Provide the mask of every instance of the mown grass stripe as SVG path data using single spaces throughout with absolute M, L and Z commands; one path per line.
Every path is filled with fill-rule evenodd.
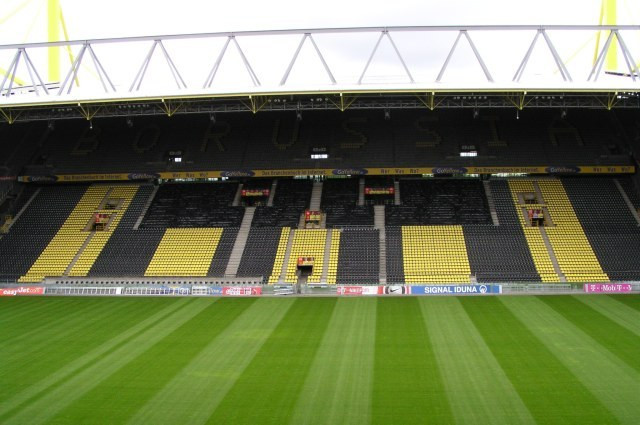
M 74 338 L 62 340 L 58 345 L 51 345 L 43 354 L 46 358 L 46 365 L 28 362 L 20 369 L 16 369 L 12 363 L 0 362 L 0 370 L 5 370 L 3 377 L 13 373 L 19 376 L 15 381 L 20 382 L 14 387 L 8 386 L 9 395 L 0 399 L 0 421 L 13 410 L 40 394 L 63 382 L 102 356 L 179 308 L 184 306 L 185 300 L 126 299 L 128 300 L 118 300 L 120 305 L 129 306 L 129 310 L 116 316 L 104 316 L 101 320 L 97 320 L 89 332 L 73 333 Z M 61 331 L 60 327 L 48 329 L 45 334 L 38 337 L 46 342 L 50 335 L 54 335 Z M 63 328 L 81 326 L 81 323 L 62 323 Z M 68 310 L 57 312 L 62 316 L 74 310 L 71 305 Z M 82 298 L 74 298 L 76 305 L 80 305 L 86 300 Z M 31 358 L 25 354 L 26 359 Z
M 0 389 L 0 400 L 11 397 L 16 391 L 20 391 L 48 375 L 52 368 L 59 367 L 85 352 L 100 342 L 93 334 L 96 328 L 104 326 L 103 322 L 109 319 L 111 314 L 118 315 L 122 309 L 122 305 L 110 306 L 109 303 L 96 305 L 89 300 L 85 303 L 76 304 L 76 308 L 71 308 L 68 314 L 57 315 L 58 320 L 51 320 L 51 326 L 46 329 L 37 328 L 4 341 L 0 345 L 0 358 L 8 367 L 0 367 L 0 382 L 6 383 Z M 114 330 L 106 331 L 101 337 L 106 339 L 110 336 L 115 335 L 127 327 L 128 323 L 120 321 L 120 326 L 114 323 Z M 6 392 L 6 388 L 11 388 L 12 392 Z
M 574 392 L 566 386 L 563 393 L 557 395 L 571 403 L 571 407 L 576 414 L 572 421 L 579 423 L 615 423 L 636 424 L 640 415 L 640 374 L 617 357 L 543 301 L 535 297 L 504 297 L 502 302 L 517 319 L 526 324 L 527 329 L 546 346 L 553 356 L 567 368 L 598 401 L 590 401 L 590 397 L 573 398 Z M 615 418 L 598 417 L 595 412 L 588 414 L 595 406 L 604 406 Z M 572 309 L 575 301 L 571 297 L 559 296 L 567 310 Z M 555 374 L 547 371 L 546 376 L 553 378 Z M 551 413 L 555 410 L 550 406 L 546 407 Z M 564 384 L 557 387 L 563 388 Z
M 536 423 L 509 379 L 462 307 L 457 297 L 443 297 L 441 298 L 420 298 L 420 307 L 430 336 L 436 359 L 443 377 L 444 386 L 457 424 L 529 424 Z
M 576 296 L 576 299 L 587 305 L 615 322 L 640 337 L 640 311 L 634 309 L 625 304 L 607 296 L 597 295 L 593 296 Z
M 209 424 L 281 424 L 287 421 L 293 411 L 296 399 L 303 385 L 316 352 L 325 332 L 337 298 L 296 298 L 294 303 L 248 366 L 208 420 Z
M 0 297 L 0 324 L 10 323 L 17 324 L 22 324 L 29 323 L 29 321 L 34 315 L 44 311 L 56 312 L 63 304 L 70 305 L 72 301 L 65 297 L 57 298 L 35 297 L 19 296 L 17 297 Z
M 560 424 L 574 423 L 589 424 L 601 424 L 618 422 L 611 413 L 541 341 L 502 302 L 498 297 L 461 297 L 460 302 L 489 348 L 516 389 L 537 423 Z M 507 300 L 526 297 L 502 297 Z
M 640 311 L 640 295 L 634 294 L 633 295 L 629 294 L 612 294 L 608 296 L 636 310 Z
M 171 314 L 159 320 L 155 320 L 153 325 L 143 328 L 144 330 L 114 350 L 92 359 L 90 364 L 85 368 L 54 388 L 48 390 L 38 398 L 32 401 L 10 417 L 4 420 L 3 424 L 28 423 L 34 425 L 46 422 L 67 406 L 89 391 L 147 349 L 152 346 L 189 320 L 214 301 L 210 299 L 183 299 L 176 302 L 177 306 Z
M 376 323 L 376 300 L 371 298 L 359 298 L 345 299 L 338 299 L 326 332 L 314 359 L 310 372 L 298 397 L 295 409 L 289 424 L 369 424 L 371 416 L 371 399 Z
M 53 305 L 48 308 L 26 308 L 31 311 L 28 316 L 22 319 L 16 318 L 4 319 L 0 319 L 0 324 L 3 328 L 3 345 L 9 343 L 15 344 L 19 340 L 26 339 L 35 334 L 40 333 L 44 329 L 56 328 L 58 324 L 65 321 L 72 322 L 78 316 L 82 317 L 86 311 L 90 311 L 95 308 L 105 307 L 110 303 L 100 303 L 95 299 L 87 299 L 84 303 L 80 304 L 76 303 L 67 303 L 62 305 L 57 303 L 52 303 Z M 69 307 L 68 314 L 60 314 L 60 310 L 66 312 Z
M 188 364 L 183 370 L 170 381 L 130 419 L 129 424 L 168 424 L 199 425 L 205 423 L 230 389 L 280 322 L 293 303 L 294 299 L 263 298 L 258 300 L 249 307 Z M 179 395 L 179 403 L 176 403 L 176 395 Z
M 414 424 L 433 423 L 442 424 L 454 422 L 438 366 L 424 321 L 420 320 L 421 313 L 417 298 L 381 298 L 377 300 L 377 311 L 372 410 L 372 424 Z
M 124 423 L 148 400 L 197 356 L 211 340 L 215 338 L 257 299 L 253 298 L 230 298 L 211 303 L 204 309 L 150 347 L 81 397 L 61 411 L 50 420 L 54 423 L 63 421 L 86 424 L 101 424 L 107 416 L 111 424 Z
M 573 297 L 561 296 L 543 296 L 538 298 L 605 348 L 625 362 L 640 373 L 640 337 L 632 332 L 621 326 L 606 316 L 589 307 Z
M 18 368 L 22 362 L 31 364 L 35 357 L 48 353 L 59 346 L 64 349 L 70 348 L 66 341 L 74 340 L 80 335 L 87 334 L 96 326 L 100 326 L 100 321 L 111 316 L 118 317 L 119 312 L 126 307 L 121 303 L 110 303 L 103 300 L 89 300 L 62 308 L 63 314 L 48 312 L 33 317 L 28 323 L 36 322 L 29 328 L 21 327 L 20 331 L 13 329 L 9 330 L 9 337 L 3 339 L 3 343 L 0 347 L 0 357 Z M 42 338 L 43 334 L 51 335 L 47 338 Z M 55 333 L 50 332 L 55 329 Z

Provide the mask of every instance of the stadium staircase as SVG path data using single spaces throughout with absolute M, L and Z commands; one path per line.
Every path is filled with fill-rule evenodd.
M 323 186 L 323 182 L 319 181 L 314 181 L 309 208 L 309 210 L 315 211 L 319 211 L 321 207 L 322 192 Z
M 242 191 L 244 185 L 243 183 L 239 183 L 238 186 L 236 193 L 232 202 L 232 206 L 237 207 L 241 205 Z
M 387 261 L 386 238 L 385 215 L 385 205 L 374 205 L 374 228 L 379 231 L 379 280 L 381 284 L 386 284 L 387 280 Z
M 143 221 L 146 214 L 152 204 L 155 197 L 158 191 L 159 187 L 159 186 L 154 184 L 153 189 L 146 202 L 136 222 L 133 227 L 134 230 L 137 230 Z
M 332 284 L 336 284 L 340 245 L 341 231 L 337 229 L 327 231 L 325 246 L 323 267 L 322 274 L 320 281 L 323 283 Z
M 364 176 L 359 178 L 358 191 L 358 201 L 357 205 L 360 206 L 364 206 L 365 202 L 365 193 L 364 195 L 365 189 L 365 180 Z
M 230 255 L 228 263 L 225 272 L 225 277 L 236 277 L 241 260 L 242 255 L 244 251 L 251 227 L 251 225 L 255 211 L 255 207 L 246 207 L 242 222 L 236 237 L 234 245 Z
M 274 204 L 274 200 L 277 188 L 278 183 L 278 179 L 274 179 L 272 183 L 269 196 L 267 202 L 267 206 L 271 208 Z
M 548 253 L 555 272 L 558 277 L 560 282 L 567 282 L 566 277 L 561 269 L 554 251 L 549 239 L 548 235 L 544 227 L 540 227 L 539 230 Z
M 488 205 L 493 224 L 498 227 L 499 221 L 494 201 L 492 193 L 490 184 L 488 180 L 484 180 L 483 184 Z
M 217 228 L 168 228 L 165 232 L 145 272 L 145 276 L 207 276 L 211 264 L 222 235 L 223 229 Z
M 30 197 L 24 205 L 20 209 L 16 215 L 7 223 L 3 230 L 7 234 L 15 222 L 16 223 L 22 214 L 26 211 L 29 206 L 38 195 L 40 193 L 41 189 L 42 188 L 38 188 Z
M 614 182 L 617 188 L 625 202 L 636 222 L 640 227 L 640 217 L 637 210 L 636 209 L 631 201 L 629 197 L 621 185 L 618 179 L 614 179 Z
M 397 178 L 394 182 L 394 205 L 401 205 L 400 183 L 400 182 Z

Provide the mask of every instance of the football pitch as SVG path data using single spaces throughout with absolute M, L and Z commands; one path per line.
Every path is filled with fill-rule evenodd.
M 38 298 L 18 297 L 0 300 L 0 424 L 381 424 L 453 423 L 470 424 L 638 424 L 640 420 L 640 296 L 589 296 L 418 297 L 356 298 Z

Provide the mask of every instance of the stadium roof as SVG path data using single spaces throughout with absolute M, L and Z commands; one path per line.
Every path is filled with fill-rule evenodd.
M 412 26 L 331 28 L 206 33 L 64 41 L 49 43 L 12 44 L 0 46 L 0 67 L 8 71 L 0 79 L 0 113 L 7 121 L 127 115 L 133 114 L 281 110 L 420 107 L 563 107 L 639 107 L 637 94 L 640 90 L 637 52 L 640 29 L 638 25 L 484 25 L 480 26 Z M 47 78 L 47 54 L 61 49 L 68 51 L 69 63 L 57 82 Z M 612 53 L 620 56 L 619 67 L 607 70 Z

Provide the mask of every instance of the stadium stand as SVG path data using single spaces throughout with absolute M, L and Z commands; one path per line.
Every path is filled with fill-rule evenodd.
M 76 276 L 86 274 L 109 237 L 111 233 L 118 225 L 120 218 L 127 208 L 138 186 L 127 186 L 115 187 L 108 185 L 90 185 L 67 218 L 27 272 L 18 281 L 23 282 L 40 282 L 44 277 L 68 275 L 71 270 Z M 94 215 L 110 213 L 111 220 L 104 236 L 99 235 L 95 242 L 91 243 L 98 232 L 91 232 L 88 227 Z M 74 271 L 72 267 L 79 259 L 80 263 Z M 89 248 L 87 254 L 83 255 L 85 248 Z
M 265 283 L 268 280 L 274 267 L 274 262 L 277 254 L 280 238 L 282 231 L 280 228 L 272 227 L 255 227 L 250 230 L 237 274 L 238 277 L 257 277 L 262 276 Z
M 461 226 L 402 226 L 402 233 L 404 270 L 406 283 L 466 283 L 470 282 L 471 271 L 467 254 L 463 231 Z
M 468 179 L 423 179 L 406 180 L 402 179 L 400 183 L 401 206 L 389 205 L 385 208 L 385 218 L 387 226 L 402 225 L 419 225 L 430 224 L 434 225 L 457 224 L 490 224 L 491 220 L 487 202 L 483 187 L 480 181 Z
M 308 277 L 308 283 L 319 283 L 322 275 L 327 234 L 327 230 L 321 229 L 298 229 L 294 230 L 290 256 L 287 265 L 285 279 L 284 281 L 288 283 L 296 283 L 298 280 L 297 262 L 299 257 L 312 257 L 314 263 L 312 268 L 312 272 Z
M 313 180 L 287 179 L 279 179 L 273 201 L 273 207 L 260 206 L 256 208 L 252 226 L 257 227 L 297 227 L 300 221 L 300 218 L 306 208 L 308 208 L 313 184 Z
M 27 272 L 65 222 L 87 189 L 87 185 L 74 185 L 72 186 L 62 186 L 34 187 L 33 190 L 41 189 L 38 194 L 23 215 L 12 226 L 9 233 L 0 239 L 0 264 L 1 268 L 0 275 L 6 279 L 17 279 Z
M 324 182 L 323 187 L 321 206 L 322 211 L 326 214 L 326 226 L 330 228 L 343 227 L 353 227 L 357 226 L 372 227 L 374 218 L 372 206 L 358 206 L 359 190 L 359 183 L 358 179 L 328 179 Z
M 490 186 L 497 215 L 500 225 L 464 225 L 463 228 L 471 270 L 478 282 L 511 281 L 539 281 L 540 277 L 537 271 L 515 208 L 507 180 L 491 180 Z
M 129 277 L 143 276 L 165 232 L 164 228 L 151 228 L 134 230 L 133 228 L 153 190 L 152 185 L 142 185 L 121 220 L 120 224 L 113 234 L 96 260 L 89 273 L 90 277 Z
M 244 213 L 244 208 L 231 206 L 238 187 L 236 183 L 202 183 L 180 184 L 173 183 L 161 185 L 141 225 L 142 228 L 158 228 L 221 227 L 239 227 Z
M 640 255 L 640 229 L 635 219 L 624 201 L 613 180 L 601 178 L 590 178 L 588 179 L 563 179 L 563 185 L 584 231 L 603 270 L 613 280 L 640 279 Z M 628 185 L 627 193 L 636 193 Z
M 69 120 L 58 122 L 53 132 L 41 125 L 15 127 L 8 139 L 25 140 L 20 151 L 14 155 L 16 161 L 27 165 L 24 174 L 30 175 L 104 172 L 115 173 L 155 173 L 163 171 L 177 171 L 271 169 L 298 167 L 314 168 L 385 167 L 418 167 L 426 164 L 442 167 L 493 166 L 548 166 L 586 163 L 603 165 L 629 163 L 624 139 L 606 116 L 598 111 L 574 110 L 568 118 L 560 118 L 555 111 L 528 110 L 516 121 L 510 113 L 497 111 L 485 114 L 477 120 L 467 110 L 440 110 L 426 115 L 421 111 L 394 111 L 392 120 L 381 120 L 380 111 L 319 111 L 306 115 L 303 121 L 296 120 L 294 115 L 287 116 L 270 113 L 247 116 L 240 114 L 227 114 L 213 123 L 205 116 L 136 117 L 133 127 L 128 127 L 122 119 L 112 118 L 94 120 L 92 129 L 83 122 Z M 330 153 L 328 160 L 311 159 L 309 153 L 313 146 L 326 147 Z M 475 146 L 478 157 L 459 157 L 461 146 Z M 169 161 L 169 152 L 181 152 L 181 163 Z
M 339 255 L 337 269 L 336 282 L 340 284 L 362 284 L 377 283 L 379 276 L 379 242 L 377 229 L 369 229 L 359 228 L 357 229 L 343 229 L 340 238 Z M 332 237 L 332 244 L 334 240 Z
M 233 265 L 239 260 L 237 277 L 262 279 L 263 283 L 295 283 L 302 275 L 306 282 L 336 284 L 379 283 L 382 254 L 388 283 L 541 282 L 571 282 L 640 279 L 640 231 L 632 208 L 640 209 L 640 197 L 633 177 L 533 176 L 525 178 L 459 177 L 469 166 L 556 166 L 569 173 L 584 165 L 632 165 L 627 142 L 635 146 L 636 115 L 625 114 L 607 115 L 598 111 L 572 110 L 568 117 L 546 109 L 526 111 L 517 121 L 502 111 L 488 112 L 475 119 L 466 110 L 394 111 L 392 120 L 381 119 L 379 111 L 352 110 L 305 113 L 304 120 L 278 114 L 224 114 L 213 122 L 204 116 L 138 117 L 130 127 L 121 119 L 97 119 L 92 126 L 69 120 L 50 128 L 41 123 L 0 127 L 0 177 L 19 175 L 33 177 L 33 184 L 0 179 L 0 215 L 16 216 L 26 204 L 30 204 L 0 239 L 0 279 L 38 282 L 45 276 L 113 277 L 168 276 L 224 277 L 237 238 Z M 137 183 L 39 184 L 53 175 L 66 174 L 124 173 Z M 159 181 L 158 171 L 228 170 L 221 181 Z M 368 175 L 367 167 L 427 167 L 439 167 L 439 174 Z M 332 176 L 276 177 L 282 174 L 254 170 L 318 168 Z M 304 211 L 318 204 L 325 217 L 317 229 L 304 229 Z M 313 269 L 300 273 L 297 257 L 313 257 Z M 91 219 L 97 214 L 109 217 L 109 226 L 98 231 Z M 237 237 L 247 206 L 257 206 L 252 220 L 245 220 L 241 238 Z M 313 147 L 327 148 L 328 159 L 309 158 Z M 477 157 L 460 157 L 464 148 L 477 151 Z M 541 211 L 534 224 L 528 211 Z

